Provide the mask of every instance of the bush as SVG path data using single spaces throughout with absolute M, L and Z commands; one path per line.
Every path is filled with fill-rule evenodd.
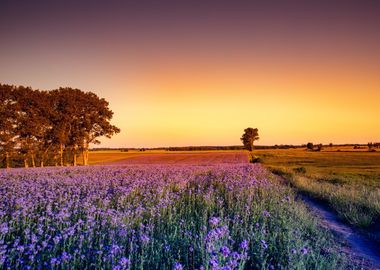
M 296 173 L 300 173 L 305 174 L 306 172 L 306 168 L 302 167 L 296 167 L 298 168 L 293 168 L 293 171 Z
M 262 159 L 260 157 L 253 155 L 251 155 L 250 158 L 249 162 L 252 163 L 262 163 Z
M 308 150 L 313 150 L 314 146 L 314 144 L 310 142 L 309 143 L 308 142 L 306 146 Z

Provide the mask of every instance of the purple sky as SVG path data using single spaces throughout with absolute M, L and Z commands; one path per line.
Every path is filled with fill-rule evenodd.
M 380 112 L 375 102 L 380 94 L 380 1 L 333 1 L 82 1 L 6 1 L 0 0 L 0 82 L 30 86 L 41 89 L 53 89 L 64 85 L 92 91 L 107 99 L 115 113 L 115 124 L 121 127 L 123 132 L 110 141 L 105 140 L 103 146 L 144 146 L 206 144 L 238 144 L 241 131 L 247 126 L 258 126 L 263 134 L 261 144 L 282 143 L 302 143 L 306 140 L 345 142 L 365 142 L 378 139 L 380 128 L 373 128 L 371 122 Z M 310 100 L 328 102 L 321 105 L 314 103 L 310 106 L 303 105 Z M 363 132 L 346 135 L 352 127 Z M 318 125 L 304 126 L 312 118 Z M 247 103 L 256 105 L 248 109 Z M 242 116 L 255 115 L 254 119 Z M 338 131 L 331 128 L 341 126 Z M 260 106 L 260 112 L 254 110 Z

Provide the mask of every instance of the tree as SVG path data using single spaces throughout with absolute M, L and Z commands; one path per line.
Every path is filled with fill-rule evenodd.
M 91 92 L 84 93 L 84 104 L 82 104 L 82 114 L 80 117 L 80 128 L 76 130 L 80 131 L 80 135 L 79 133 L 80 141 L 79 147 L 81 151 L 83 159 L 83 164 L 88 166 L 89 148 L 89 143 L 100 144 L 98 137 L 104 136 L 108 138 L 115 134 L 120 132 L 120 129 L 115 126 L 110 124 L 110 120 L 112 119 L 113 113 L 108 107 L 109 103 L 104 99 L 99 97 L 95 94 Z
M 108 107 L 109 103 L 104 99 L 91 92 L 84 92 L 78 89 L 66 88 L 60 88 L 51 92 L 56 113 L 54 118 L 55 126 L 54 135 L 59 146 L 60 164 L 63 165 L 63 149 L 68 148 L 71 152 L 73 165 L 75 166 L 77 162 L 77 154 L 81 151 L 84 165 L 88 165 L 88 156 L 90 143 L 99 144 L 98 138 L 102 136 L 109 138 L 113 135 L 120 132 L 120 129 L 110 124 L 110 120 L 112 119 L 113 113 Z
M 17 116 L 16 112 L 18 111 L 17 106 L 18 106 L 15 100 L 14 91 L 14 87 L 9 85 L 4 85 L 0 84 L 0 146 L 0 151 L 1 155 L 5 156 L 5 167 L 10 168 L 11 164 L 10 164 L 15 145 L 16 145 L 17 134 L 16 129 L 17 120 Z
M 313 150 L 314 148 L 314 144 L 310 142 L 308 144 L 307 142 L 306 148 L 309 150 Z
M 28 159 L 31 159 L 33 168 L 36 166 L 36 157 L 39 156 L 40 164 L 42 168 L 45 160 L 52 143 L 48 138 L 47 134 L 51 128 L 50 117 L 50 107 L 48 104 L 48 97 L 46 92 L 37 90 L 32 90 L 31 88 L 19 86 L 15 90 L 16 101 L 18 105 L 18 111 L 17 113 L 18 117 L 16 131 L 17 129 L 18 141 L 19 147 L 24 160 L 24 166 L 28 168 Z
M 321 151 L 323 147 L 323 143 L 322 145 L 321 143 L 317 145 L 317 147 L 316 151 Z
M 0 84 L 0 166 L 9 167 L 23 163 L 25 167 L 29 167 L 30 160 L 33 167 L 38 163 L 42 167 L 46 164 L 63 166 L 68 159 L 76 166 L 78 154 L 82 153 L 84 166 L 88 164 L 89 145 L 99 143 L 98 138 L 102 136 L 109 138 L 121 130 L 110 123 L 113 113 L 109 108 L 109 103 L 93 93 L 70 88 L 61 88 L 51 91 L 44 91 L 34 90 L 29 87 L 6 85 Z
M 242 141 L 245 148 L 246 149 L 250 151 L 252 151 L 254 147 L 254 141 L 259 140 L 259 138 L 258 129 L 249 127 L 244 130 L 244 134 L 242 135 L 241 140 Z
M 372 142 L 370 142 L 366 145 L 368 145 L 369 150 L 373 150 L 372 149 L 374 146 Z

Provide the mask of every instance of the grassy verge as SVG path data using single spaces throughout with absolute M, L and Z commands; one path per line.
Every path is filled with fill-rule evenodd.
M 352 176 L 349 178 L 343 176 L 331 175 L 308 175 L 306 171 L 301 167 L 293 170 L 277 168 L 271 170 L 275 173 L 281 175 L 287 179 L 293 187 L 299 191 L 327 204 L 333 210 L 338 214 L 340 218 L 351 225 L 356 227 L 370 236 L 374 240 L 380 243 L 379 225 L 380 219 L 380 188 L 367 185 L 360 184 L 361 182 L 356 179 L 356 181 L 351 180 Z
M 328 148 L 320 152 L 307 151 L 304 149 L 293 149 L 281 150 L 277 149 L 256 151 L 255 155 L 257 155 L 265 166 L 269 168 L 275 173 L 284 176 L 297 190 L 309 195 L 325 203 L 339 215 L 343 220 L 367 233 L 374 239 L 379 241 L 380 203 L 380 153 L 364 151 L 358 152 L 350 152 L 349 149 L 337 149 Z

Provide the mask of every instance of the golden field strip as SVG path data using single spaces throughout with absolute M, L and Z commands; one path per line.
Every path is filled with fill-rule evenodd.
M 113 151 L 94 151 L 90 153 L 89 163 L 92 165 L 104 165 L 111 164 L 115 165 L 132 164 L 193 164 L 191 165 L 200 164 L 229 163 L 248 163 L 248 153 L 245 151 L 177 151 L 171 152 L 160 150 L 148 150 L 143 152 L 137 151 L 121 152 L 123 151 Z M 82 163 L 82 160 L 78 161 Z

